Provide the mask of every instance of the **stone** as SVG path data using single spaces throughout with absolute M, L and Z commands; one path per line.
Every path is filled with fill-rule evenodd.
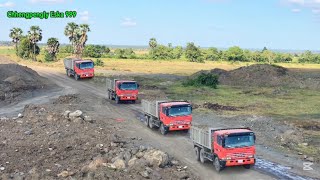
M 142 144 L 139 148 L 139 151 L 143 152 L 144 151 L 148 149 L 144 146 Z
M 179 162 L 176 160 L 172 160 L 171 163 L 173 165 L 179 165 Z
M 314 162 L 314 158 L 312 157 L 307 157 L 306 160 L 312 162 Z
M 73 175 L 75 174 L 72 172 L 67 171 L 63 171 L 56 176 L 61 177 L 65 178 Z
M 143 152 L 138 152 L 135 156 L 140 159 L 141 158 L 145 155 L 144 154 Z
M 18 118 L 23 118 L 23 114 L 19 113 L 18 116 Z
M 135 157 L 134 157 L 128 161 L 128 166 L 130 167 L 134 166 L 136 162 L 138 159 Z
M 132 156 L 130 152 L 128 151 L 124 153 L 124 159 L 127 163 L 131 158 Z
M 65 119 L 69 119 L 69 114 L 72 112 L 68 110 L 64 112 L 63 115 Z
M 112 164 L 117 168 L 115 169 L 122 170 L 126 168 L 126 166 L 124 160 L 120 159 L 118 159 Z
M 136 155 L 138 153 L 139 149 L 137 148 L 132 148 L 131 150 L 131 154 L 134 155 Z
M 147 179 L 151 178 L 149 176 L 149 175 L 148 171 L 143 171 L 139 173 L 141 176 Z
M 76 117 L 78 118 L 73 119 L 73 122 L 78 123 L 83 123 L 83 119 L 80 117 Z
M 32 130 L 28 130 L 23 133 L 26 135 L 32 135 L 33 133 L 33 131 Z
M 308 146 L 308 143 L 302 143 L 303 146 Z
M 5 170 L 5 167 L 0 167 L 0 170 L 3 171 Z
M 145 158 L 149 165 L 156 167 L 163 167 L 167 165 L 169 160 L 169 158 L 167 154 L 159 150 L 155 150 L 153 149 L 148 151 L 147 151 L 143 157 Z
M 117 147 L 119 145 L 117 143 L 111 142 L 110 145 L 112 147 Z
M 96 169 L 100 167 L 103 166 L 104 162 L 105 163 L 107 162 L 102 158 L 98 158 L 94 160 L 88 165 L 88 169 L 92 171 L 94 170 L 98 170 Z
M 89 116 L 84 116 L 83 120 L 87 122 L 92 123 L 94 122 L 92 118 Z
M 185 172 L 181 171 L 183 172 L 179 172 L 177 175 L 179 179 L 188 179 L 189 177 L 189 175 Z
M 69 118 L 72 120 L 78 118 L 82 116 L 83 112 L 79 110 L 76 110 L 76 111 L 69 113 Z

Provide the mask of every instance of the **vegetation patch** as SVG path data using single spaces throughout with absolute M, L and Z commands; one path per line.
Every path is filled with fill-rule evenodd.
M 210 74 L 201 73 L 195 77 L 185 80 L 182 84 L 185 86 L 205 86 L 210 87 L 216 89 L 218 84 L 219 84 L 218 75 Z

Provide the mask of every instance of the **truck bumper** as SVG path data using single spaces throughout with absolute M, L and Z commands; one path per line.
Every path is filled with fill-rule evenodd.
M 88 74 L 82 74 L 81 73 L 80 78 L 84 79 L 85 78 L 90 78 L 94 77 L 94 74 L 90 74 L 92 73 Z
M 244 165 L 255 164 L 255 158 L 248 158 L 246 159 L 240 159 L 230 160 L 222 161 L 222 163 L 225 163 L 225 166 L 237 166 Z
M 137 97 L 131 96 L 124 96 L 120 97 L 120 100 L 124 101 L 129 100 L 127 101 L 133 100 L 137 100 Z
M 169 131 L 185 130 L 186 130 L 190 129 L 190 125 L 184 124 L 186 125 L 173 125 L 169 126 Z

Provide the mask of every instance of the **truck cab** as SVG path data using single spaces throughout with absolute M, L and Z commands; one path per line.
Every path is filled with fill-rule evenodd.
M 212 144 L 213 150 L 213 154 L 218 158 L 219 162 L 214 162 L 215 166 L 225 167 L 228 166 L 236 166 L 243 165 L 247 168 L 250 168 L 250 165 L 255 164 L 255 135 L 251 130 L 247 129 L 225 129 L 221 130 L 216 130 L 212 135 L 213 140 Z
M 94 75 L 94 64 L 92 60 L 77 60 L 76 62 L 75 60 L 75 65 L 74 70 L 75 68 L 76 76 L 77 74 L 79 78 L 92 78 Z
M 160 120 L 164 126 L 164 130 L 167 131 L 185 130 L 189 130 L 191 125 L 192 119 L 192 108 L 190 104 L 186 102 L 166 102 L 160 104 L 160 108 L 159 115 Z
M 136 81 L 121 80 L 117 80 L 116 83 L 115 89 L 116 93 L 116 98 L 121 101 L 136 101 L 138 98 L 138 90 L 139 86 Z M 117 99 L 116 100 L 117 102 Z

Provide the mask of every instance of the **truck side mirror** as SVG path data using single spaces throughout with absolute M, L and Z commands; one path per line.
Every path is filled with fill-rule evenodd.
M 256 135 L 254 135 L 254 141 L 256 141 Z
M 141 87 L 140 86 L 137 82 L 137 88 Z

